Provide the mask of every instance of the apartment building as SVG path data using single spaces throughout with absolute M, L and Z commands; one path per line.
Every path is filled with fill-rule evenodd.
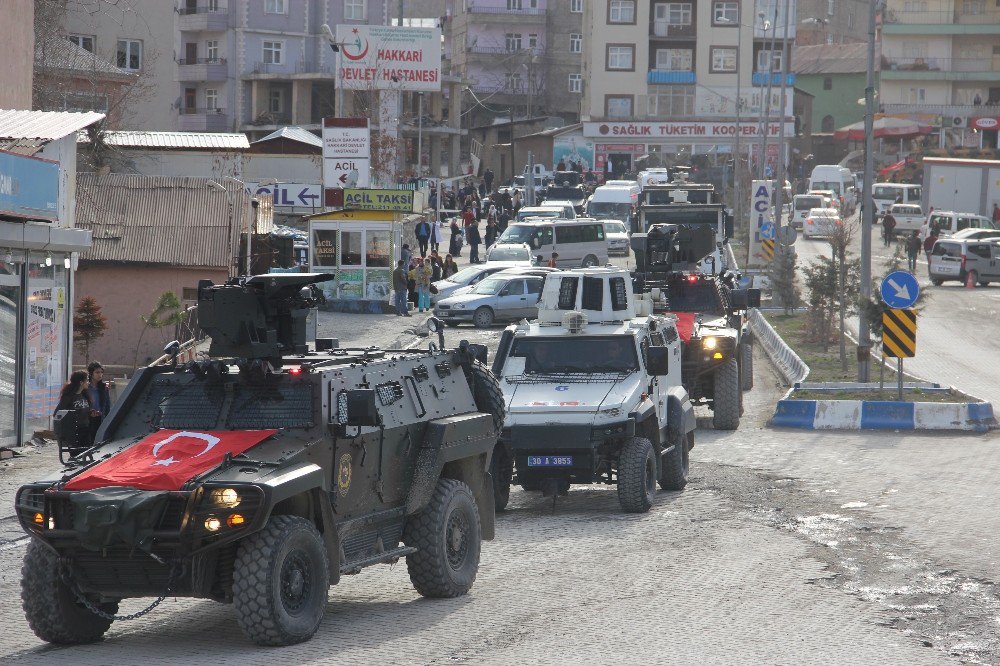
M 867 4 L 858 0 L 796 0 L 797 12 L 799 21 L 795 39 L 796 45 L 844 44 L 867 41 L 868 15 Z
M 562 117 L 565 123 L 573 122 L 578 118 L 583 84 L 581 65 L 583 46 L 583 13 L 585 0 L 456 0 L 446 23 L 448 65 L 452 74 L 468 80 L 473 96 L 470 111 L 472 125 L 487 123 L 498 115 L 512 113 L 526 117 L 550 115 Z
M 885 113 L 910 115 L 918 119 L 939 119 L 943 127 L 942 139 L 946 146 L 979 146 L 986 133 L 992 146 L 996 146 L 996 128 L 1000 122 L 1000 6 L 983 0 L 888 0 L 883 16 L 882 29 L 880 104 Z
M 645 0 L 588 0 L 584 9 L 584 42 L 582 126 L 583 139 L 594 142 L 594 164 L 607 173 L 629 172 L 640 155 L 656 155 L 662 163 L 690 160 L 693 155 L 731 155 L 739 131 L 742 152 L 755 157 L 761 134 L 761 104 L 768 100 L 771 121 L 766 129 L 769 138 L 794 137 L 793 96 L 794 74 L 786 74 L 787 88 L 784 112 L 779 114 L 781 71 L 790 72 L 789 63 L 782 63 L 782 39 L 786 34 L 785 1 L 714 0 L 710 2 Z M 794 1 L 787 22 L 787 37 L 790 44 L 796 36 Z M 771 141 L 767 156 L 774 163 L 779 141 Z M 772 84 L 768 97 L 768 78 Z

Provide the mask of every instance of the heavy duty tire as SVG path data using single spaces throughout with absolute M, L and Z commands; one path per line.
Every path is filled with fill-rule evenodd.
M 505 509 L 509 502 L 513 473 L 513 462 L 509 457 L 503 444 L 499 443 L 494 447 L 490 469 L 493 485 L 494 506 L 496 511 L 501 511 Z
M 479 328 L 489 328 L 494 322 L 495 317 L 491 308 L 487 306 L 482 306 L 476 310 L 473 316 L 473 324 Z
M 481 542 L 481 528 L 477 506 L 471 491 L 462 481 L 441 478 L 430 501 L 423 509 L 408 519 L 404 530 L 403 539 L 407 546 L 415 547 L 418 551 L 407 556 L 407 568 L 413 586 L 422 596 L 434 598 L 449 598 L 464 595 L 472 587 L 478 571 Z
M 587 255 L 584 259 L 582 263 L 582 267 L 586 268 L 595 267 L 599 264 L 597 257 L 593 255 Z
M 656 492 L 656 466 L 655 455 L 651 441 L 642 437 L 633 437 L 623 448 L 618 461 L 618 494 L 620 503 L 624 511 L 632 513 L 643 513 L 650 511 Z
M 239 545 L 233 576 L 233 601 L 239 626 L 255 644 L 267 646 L 281 646 L 302 642 L 312 637 L 319 627 L 326 607 L 329 584 L 328 558 L 322 537 L 312 523 L 302 517 L 278 515 L 272 516 L 261 531 L 246 538 Z
M 983 280 L 979 282 L 979 286 L 984 288 L 989 286 L 991 282 L 987 280 Z
M 686 434 L 671 428 L 671 439 L 669 443 L 674 445 L 674 450 L 661 457 L 661 471 L 659 481 L 660 489 L 667 491 L 679 491 L 684 489 L 687 483 L 690 466 L 690 451 L 693 446 L 694 432 Z
M 113 621 L 100 617 L 78 602 L 75 595 L 68 585 L 59 578 L 58 556 L 40 541 L 33 539 L 27 547 L 22 566 L 21 591 L 22 606 L 28 623 L 33 632 L 42 640 L 50 643 L 66 645 L 91 643 L 101 640 Z M 113 614 L 118 612 L 118 602 L 99 604 L 101 611 Z
M 935 278 L 931 278 L 931 283 L 935 286 L 940 286 L 945 282 L 941 279 Z
M 747 391 L 752 389 L 754 380 L 753 375 L 753 343 L 748 339 L 740 345 L 741 360 L 740 369 L 741 390 Z
M 721 366 L 715 370 L 714 383 L 713 414 L 713 427 L 717 430 L 736 430 L 740 424 L 741 406 L 741 393 L 739 383 L 739 368 L 735 359 L 729 359 Z

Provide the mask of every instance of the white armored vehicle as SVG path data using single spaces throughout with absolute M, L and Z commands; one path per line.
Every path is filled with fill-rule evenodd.
M 512 481 L 531 491 L 542 491 L 548 496 L 567 492 L 571 484 L 616 483 L 621 507 L 630 513 L 650 510 L 658 481 L 663 490 L 681 490 L 686 485 L 696 422 L 692 406 L 681 380 L 682 353 L 674 317 L 653 315 L 649 301 L 633 294 L 629 272 L 606 267 L 553 272 L 546 277 L 537 321 L 511 325 L 502 336 L 493 367 L 503 390 L 507 413 L 493 464 L 497 507 L 505 506 Z

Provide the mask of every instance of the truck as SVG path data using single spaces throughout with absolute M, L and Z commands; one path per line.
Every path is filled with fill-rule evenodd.
M 622 510 L 635 513 L 648 512 L 654 502 L 657 482 L 663 490 L 681 491 L 687 483 L 696 422 L 692 405 L 681 383 L 681 350 L 673 318 L 652 314 L 648 300 L 629 289 L 630 276 L 624 269 L 590 268 L 550 273 L 545 280 L 537 321 L 514 324 L 503 332 L 492 368 L 501 383 L 506 409 L 500 446 L 495 454 L 497 487 L 509 489 L 511 482 L 554 499 L 578 484 L 615 484 Z
M 747 320 L 748 308 L 759 306 L 761 292 L 757 289 L 737 289 L 739 275 L 727 268 L 709 274 L 697 268 L 705 256 L 713 251 L 714 237 L 709 228 L 659 224 L 652 226 L 647 233 L 633 234 L 631 241 L 636 263 L 632 287 L 637 293 L 650 295 L 654 313 L 666 313 L 674 315 L 683 350 L 682 383 L 693 404 L 707 405 L 713 412 L 713 426 L 721 431 L 738 429 L 742 413 L 742 392 L 753 388 L 753 339 Z
M 923 157 L 923 190 L 922 209 L 928 212 L 941 210 L 975 214 L 992 218 L 994 204 L 1000 204 L 1000 160 L 991 160 L 933 157 Z
M 331 338 L 306 343 L 306 316 L 323 296 L 314 284 L 333 278 L 333 274 L 274 274 L 232 279 L 222 286 L 203 279 L 198 286 L 198 321 L 212 339 L 206 358 L 178 364 L 179 343 L 167 345 L 172 362 L 139 369 L 99 428 L 94 444 L 75 442 L 74 411 L 56 413 L 60 447 L 75 453 L 64 468 L 18 489 L 14 509 L 21 526 L 31 537 L 21 572 L 22 605 L 30 628 L 45 642 L 67 645 L 97 642 L 113 623 L 148 613 L 167 596 L 211 599 L 234 606 L 237 625 L 257 645 L 287 645 L 307 640 L 319 629 L 330 585 L 369 566 L 405 559 L 412 586 L 424 597 L 455 597 L 467 593 L 477 576 L 482 541 L 494 538 L 494 493 L 490 468 L 504 414 L 503 395 L 484 362 L 486 348 L 467 344 L 446 351 L 442 335 L 425 350 L 388 352 L 374 348 L 340 349 Z M 156 596 L 154 603 L 128 616 L 117 615 L 123 599 Z

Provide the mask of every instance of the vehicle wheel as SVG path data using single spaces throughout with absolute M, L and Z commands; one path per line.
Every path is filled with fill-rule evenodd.
M 490 469 L 493 485 L 493 492 L 495 511 L 503 511 L 509 503 L 510 493 L 513 475 L 513 462 L 509 457 L 503 444 L 499 443 L 494 448 Z
M 60 578 L 58 557 L 49 547 L 33 538 L 27 547 L 22 566 L 21 591 L 22 606 L 28 623 L 33 632 L 42 640 L 50 643 L 66 645 L 91 643 L 101 640 L 113 621 L 93 613 L 79 602 L 70 587 Z M 104 612 L 113 614 L 118 612 L 118 602 L 108 602 L 97 606 Z
M 687 483 L 690 466 L 690 451 L 693 447 L 694 441 L 694 431 L 686 434 L 671 428 L 670 443 L 674 446 L 674 450 L 661 457 L 661 471 L 659 481 L 660 488 L 666 491 L 679 491 L 684 489 Z
M 475 311 L 473 318 L 474 325 L 479 328 L 488 328 L 494 323 L 494 314 L 491 308 L 487 306 L 482 306 Z
M 493 424 L 498 437 L 502 428 L 505 415 L 505 402 L 500 384 L 488 368 L 477 361 L 473 361 L 466 371 L 468 380 L 472 389 L 474 401 L 479 412 L 492 414 Z
M 936 278 L 931 278 L 931 283 L 935 286 L 940 286 L 943 284 L 944 280 Z
M 714 381 L 713 420 L 713 427 L 717 430 L 735 430 L 739 427 L 741 408 L 741 392 L 739 388 L 739 369 L 735 359 L 731 359 L 715 370 Z
M 454 328 L 459 326 L 459 322 L 455 321 L 446 321 L 446 326 Z
M 973 285 L 978 284 L 979 280 L 978 272 L 974 270 L 969 270 L 965 277 L 964 275 L 963 283 L 967 285 L 970 279 Z
M 753 343 L 748 337 L 740 346 L 741 360 L 740 369 L 740 381 L 742 390 L 747 391 L 752 389 L 754 380 L 753 375 Z
M 407 567 L 412 584 L 422 596 L 434 598 L 449 598 L 463 595 L 472 587 L 478 571 L 481 542 L 481 529 L 477 506 L 471 491 L 462 481 L 444 478 L 439 480 L 430 502 L 420 511 L 408 519 L 404 530 L 403 539 L 407 546 L 418 548 L 416 552 L 407 556 Z
M 597 257 L 593 255 L 587 255 L 582 262 L 582 266 L 585 268 L 596 267 L 599 263 Z
M 267 646 L 282 646 L 306 641 L 317 631 L 324 614 L 329 586 L 328 558 L 322 538 L 312 522 L 297 516 L 273 515 L 261 531 L 246 538 L 239 544 L 233 575 L 233 601 L 239 626 L 255 644 Z
M 988 287 L 990 283 L 990 281 L 980 281 L 979 284 L 980 287 Z
M 620 455 L 617 469 L 619 501 L 624 511 L 632 513 L 644 513 L 650 510 L 655 496 L 656 488 L 656 464 L 653 447 L 649 439 L 641 437 L 634 437 L 625 444 Z

